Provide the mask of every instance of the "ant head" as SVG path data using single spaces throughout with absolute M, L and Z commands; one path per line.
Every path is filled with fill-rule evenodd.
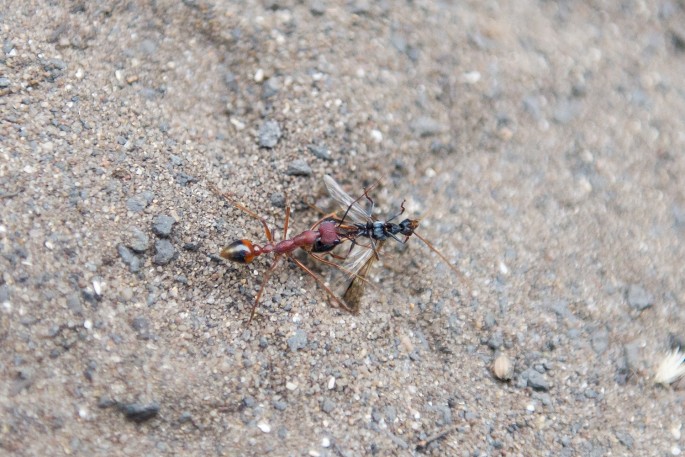
M 401 229 L 400 233 L 403 235 L 407 236 L 411 236 L 414 232 L 414 231 L 419 225 L 419 220 L 405 219 L 399 225 Z

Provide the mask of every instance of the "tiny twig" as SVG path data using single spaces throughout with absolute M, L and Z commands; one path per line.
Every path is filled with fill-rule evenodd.
M 459 427 L 455 425 L 448 428 L 442 431 L 430 436 L 424 440 L 419 441 L 416 447 L 416 450 L 424 450 L 429 444 L 433 442 L 441 439 L 458 428 Z

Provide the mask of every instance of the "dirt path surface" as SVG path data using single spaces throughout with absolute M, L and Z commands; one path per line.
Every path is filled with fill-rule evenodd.
M 654 386 L 654 370 L 663 354 L 685 338 L 685 4 L 681 1 L 570 2 L 292 1 L 3 1 L 0 5 L 0 435 L 0 455 L 58 455 L 240 455 L 677 456 L 685 444 L 680 432 L 685 411 L 683 385 Z M 293 264 L 282 265 L 267 286 L 257 319 L 248 326 L 247 319 L 269 259 L 246 266 L 225 264 L 216 254 L 236 237 L 264 241 L 260 224 L 226 203 L 208 189 L 212 182 L 264 216 L 280 236 L 286 198 L 293 206 L 291 234 L 306 228 L 319 217 L 306 203 L 332 208 L 321 179 L 328 172 L 352 194 L 380 179 L 373 195 L 382 216 L 395 212 L 404 198 L 408 216 L 423 217 L 419 231 L 462 271 L 472 291 L 417 239 L 387 243 L 357 317 L 332 307 L 320 287 Z M 500 353 L 513 364 L 510 381 L 498 381 L 490 368 Z

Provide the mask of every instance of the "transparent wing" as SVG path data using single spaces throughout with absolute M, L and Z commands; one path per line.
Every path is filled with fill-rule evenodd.
M 377 259 L 374 249 L 370 246 L 356 245 L 350 255 L 350 261 L 347 267 L 350 271 L 354 271 L 355 275 L 349 276 L 342 297 L 345 302 L 356 313 L 359 309 L 361 300 L 364 294 L 365 289 L 368 283 L 367 276 L 370 269 L 373 264 Z M 377 253 L 383 245 L 383 241 L 377 241 L 375 247 Z M 355 249 L 359 249 L 359 251 L 354 253 Z
M 372 220 L 369 214 L 359 202 L 359 199 L 355 199 L 345 192 L 335 180 L 329 175 L 324 175 L 324 182 L 330 195 L 339 205 L 343 211 L 347 212 L 347 217 L 351 218 L 354 223 L 365 223 Z

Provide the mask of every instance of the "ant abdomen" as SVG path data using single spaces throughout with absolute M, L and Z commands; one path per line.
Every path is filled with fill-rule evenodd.
M 226 259 L 234 262 L 246 264 L 247 263 L 251 263 L 257 255 L 255 248 L 251 241 L 243 239 L 244 240 L 236 240 L 221 250 L 220 256 Z

